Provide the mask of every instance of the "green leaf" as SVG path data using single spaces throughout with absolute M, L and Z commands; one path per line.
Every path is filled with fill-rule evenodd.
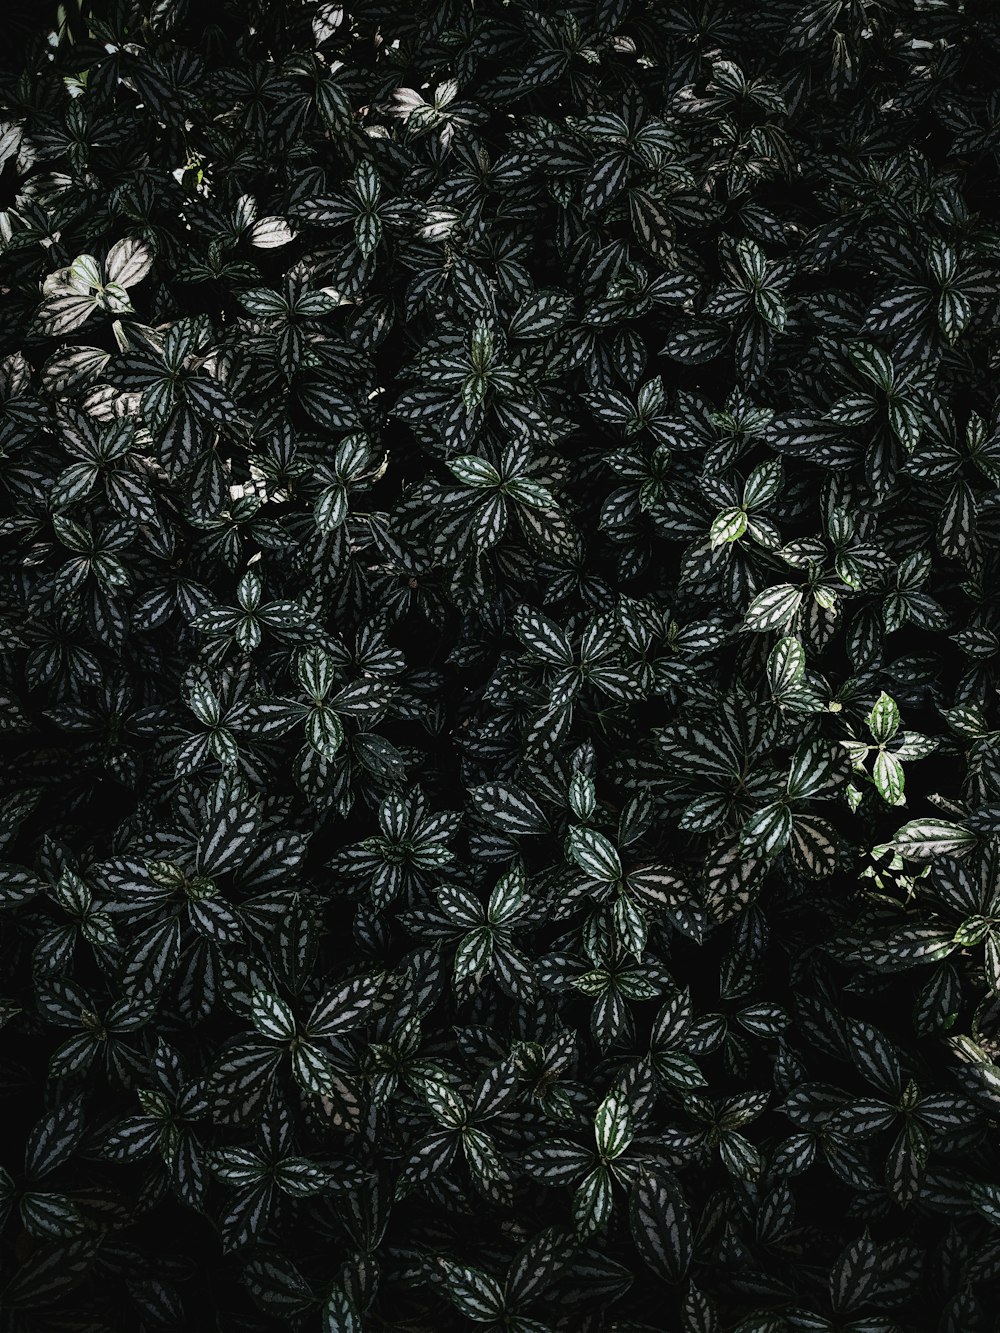
M 330 1291 L 323 1305 L 321 1315 L 321 1333 L 364 1333 L 361 1318 L 353 1302 L 341 1287 L 335 1286 Z
M 442 1258 L 438 1261 L 443 1270 L 449 1297 L 461 1315 L 476 1322 L 492 1323 L 500 1317 L 504 1308 L 503 1291 L 495 1279 L 478 1269 L 458 1264 L 453 1261 Z
M 777 801 L 752 815 L 745 823 L 741 835 L 742 841 L 760 855 L 768 857 L 776 856 L 786 845 L 792 833 L 792 816 L 786 804 Z
M 883 744 L 891 740 L 898 730 L 900 723 L 900 716 L 898 707 L 895 702 L 883 691 L 868 717 L 868 726 L 876 743 Z
M 630 1215 L 631 1231 L 638 1252 L 644 1263 L 658 1277 L 669 1283 L 680 1283 L 690 1268 L 694 1250 L 694 1234 L 681 1194 L 661 1176 L 642 1173 L 630 1195 Z
M 880 750 L 876 756 L 874 764 L 874 781 L 879 794 L 889 805 L 904 805 L 904 768 L 894 754 Z
M 978 1212 L 994 1225 L 1000 1227 L 1000 1185 L 982 1182 L 974 1182 L 970 1188 L 970 1200 Z
M 721 512 L 713 521 L 710 532 L 710 542 L 713 549 L 719 546 L 736 541 L 743 536 L 747 528 L 747 516 L 745 510 L 741 508 L 729 508 Z
M 497 927 L 513 922 L 528 904 L 527 884 L 523 869 L 518 865 L 500 879 L 491 893 L 487 910 L 488 920 L 492 926 Z
M 611 1160 L 621 1155 L 628 1147 L 633 1137 L 632 1117 L 628 1101 L 622 1094 L 613 1091 L 604 1100 L 598 1108 L 595 1119 L 595 1133 L 598 1152 L 605 1161 Z
M 481 488 L 499 487 L 502 483 L 502 478 L 495 468 L 485 459 L 471 455 L 449 459 L 448 466 L 459 481 L 466 485 Z
M 515 616 L 514 627 L 519 638 L 534 657 L 541 661 L 565 667 L 572 665 L 573 657 L 569 642 L 563 630 L 551 619 L 522 606 Z
M 296 1022 L 290 1007 L 278 997 L 263 991 L 256 991 L 253 997 L 252 1006 L 252 1018 L 255 1026 L 259 1032 L 270 1040 L 282 1042 L 291 1042 L 296 1033 Z
M 567 321 L 572 312 L 572 302 L 570 297 L 558 292 L 544 292 L 536 295 L 522 304 L 508 325 L 510 338 L 530 341 L 549 337 Z
M 886 846 L 891 848 L 907 859 L 919 861 L 929 860 L 945 855 L 961 855 L 969 851 L 976 842 L 976 836 L 968 829 L 952 822 L 935 818 L 914 820 L 903 826 Z
M 864 1303 L 873 1292 L 879 1280 L 880 1270 L 877 1251 L 867 1231 L 856 1241 L 847 1246 L 834 1264 L 829 1280 L 831 1307 L 839 1313 L 853 1310 Z
M 610 883 L 620 880 L 622 876 L 622 867 L 619 855 L 612 843 L 602 833 L 584 826 L 575 826 L 570 831 L 567 841 L 568 854 L 587 876 L 596 881 Z
M 607 1225 L 612 1209 L 612 1194 L 610 1173 L 606 1166 L 601 1165 L 594 1168 L 577 1188 L 573 1198 L 573 1214 L 576 1231 L 579 1238 L 584 1241 L 597 1234 Z
M 754 598 L 747 610 L 744 621 L 746 628 L 756 632 L 764 632 L 786 626 L 798 611 L 803 597 L 802 589 L 790 584 L 783 584 L 767 589 Z
M 745 1137 L 734 1131 L 728 1130 L 722 1133 L 719 1144 L 719 1151 L 722 1162 L 731 1174 L 739 1179 L 752 1181 L 757 1179 L 762 1172 L 764 1163 L 760 1153 Z
M 744 487 L 743 502 L 743 509 L 753 509 L 765 505 L 780 492 L 783 479 L 783 472 L 780 459 L 773 459 L 761 464 L 752 471 Z
M 372 975 L 366 974 L 354 977 L 326 991 L 311 1011 L 305 1027 L 310 1037 L 326 1037 L 353 1030 L 368 1019 L 384 989 L 385 981 L 381 972 Z
M 848 354 L 854 366 L 864 378 L 870 381 L 885 392 L 891 391 L 894 380 L 894 374 L 891 360 L 880 348 L 870 343 L 855 343 L 849 347 Z
M 794 637 L 788 636 L 779 640 L 768 657 L 768 677 L 773 694 L 780 694 L 795 685 L 803 678 L 805 670 L 805 651 L 800 641 Z
M 481 973 L 488 967 L 493 952 L 493 932 L 488 926 L 481 926 L 468 933 L 461 942 L 455 954 L 454 967 L 454 975 L 456 983 Z
M 518 836 L 538 835 L 547 831 L 548 822 L 543 811 L 536 801 L 526 792 L 507 783 L 488 783 L 471 789 L 469 794 L 477 811 L 486 821 L 507 834 Z

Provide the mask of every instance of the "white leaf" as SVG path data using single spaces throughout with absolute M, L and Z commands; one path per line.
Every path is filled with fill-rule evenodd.
M 151 268 L 154 256 L 150 248 L 142 242 L 133 238 L 125 238 L 114 245 L 108 255 L 106 263 L 108 284 L 115 284 L 126 289 L 135 286 L 147 276 Z
M 250 233 L 250 241 L 257 248 L 271 249 L 283 246 L 294 239 L 295 233 L 286 219 L 275 216 L 262 218 L 255 223 Z
M 748 629 L 757 632 L 764 632 L 781 627 L 787 624 L 798 610 L 802 600 L 802 589 L 792 584 L 782 584 L 765 590 L 752 601 L 746 613 L 745 624 Z

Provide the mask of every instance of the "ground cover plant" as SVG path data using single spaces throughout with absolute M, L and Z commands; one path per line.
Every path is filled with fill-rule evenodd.
M 985 0 L 644 0 L 386 0 L 344 5 L 304 0 L 122 2 L 15 9 L 0 75 L 0 1062 L 0 1327 L 8 1333 L 506 1330 L 510 1333 L 990 1333 L 1000 1277 L 1000 429 L 1000 9 Z

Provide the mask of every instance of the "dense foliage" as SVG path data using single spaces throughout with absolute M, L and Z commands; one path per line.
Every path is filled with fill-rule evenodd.
M 21 68 L 0 75 L 0 477 L 2 1128 L 0 1326 L 9 1333 L 194 1330 L 786 1333 L 996 1330 L 1000 1267 L 1000 398 L 1000 9 L 988 0 L 574 0 L 533 10 L 524 0 L 122 1 L 28 44 Z

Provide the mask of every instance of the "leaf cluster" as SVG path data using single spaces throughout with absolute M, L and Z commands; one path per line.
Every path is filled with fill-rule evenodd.
M 992 1333 L 1000 1235 L 1000 215 L 1000 12 L 985 0 L 683 0 L 526 1 L 119 0 L 81 7 L 0 76 L 0 959 L 4 1130 L 0 1152 L 0 1325 L 10 1332 L 408 1333 L 480 1328 L 507 1333 Z

